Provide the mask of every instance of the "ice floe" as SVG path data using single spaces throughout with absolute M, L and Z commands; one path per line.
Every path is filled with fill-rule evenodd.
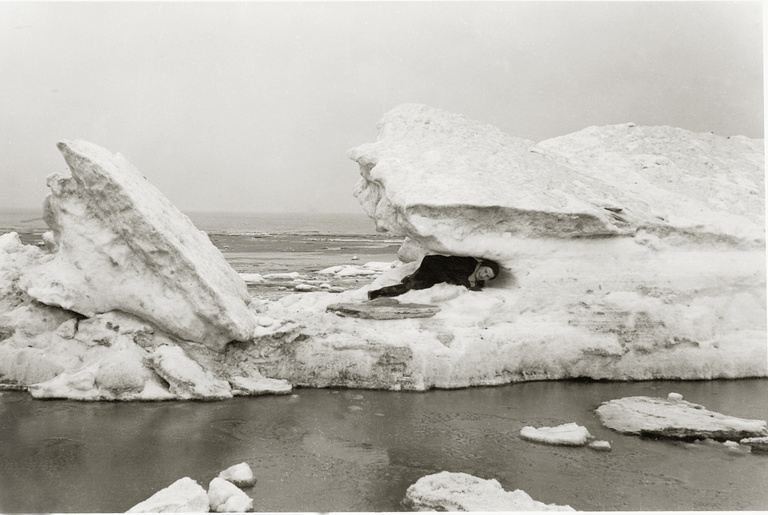
M 445 471 L 421 478 L 408 488 L 403 503 L 413 511 L 469 511 L 476 512 L 499 511 L 576 511 L 569 506 L 560 506 L 537 501 L 521 490 L 505 491 L 497 480 L 480 478 L 464 473 L 454 473 Z
M 250 487 L 255 485 L 256 479 L 250 467 L 247 463 L 243 462 L 233 466 L 219 473 L 218 477 L 226 480 L 238 487 Z
M 584 446 L 593 437 L 586 428 L 575 423 L 567 423 L 553 427 L 547 427 L 535 428 L 531 426 L 527 426 L 523 427 L 520 433 L 524 439 L 536 442 L 555 445 L 576 446 Z
M 129 509 L 126 513 L 206 513 L 210 512 L 209 496 L 204 488 L 191 478 L 186 477 L 178 480 L 169 486 L 159 491 L 146 500 Z
M 155 493 L 151 497 L 129 509 L 126 513 L 206 513 L 210 512 L 227 513 L 234 513 L 247 512 L 253 510 L 253 500 L 239 488 L 253 486 L 256 482 L 249 465 L 243 462 L 220 472 L 218 476 L 210 480 L 208 492 L 196 481 L 187 477 L 178 480 L 171 485 Z
M 209 486 L 208 495 L 211 511 L 219 513 L 239 513 L 251 511 L 253 507 L 253 500 L 239 488 L 231 482 L 220 477 L 212 478 Z
M 596 411 L 605 426 L 623 433 L 685 440 L 702 439 L 727 440 L 739 441 L 743 439 L 768 436 L 768 423 L 764 421 L 738 418 L 707 410 L 703 406 L 685 401 L 675 395 L 672 400 L 640 396 L 612 400 L 601 404 Z

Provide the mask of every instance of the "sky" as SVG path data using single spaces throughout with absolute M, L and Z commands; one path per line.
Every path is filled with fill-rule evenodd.
M 62 139 L 83 139 L 122 154 L 182 211 L 363 213 L 352 192 L 360 173 L 357 164 L 346 157 L 347 149 L 377 139 L 376 124 L 387 111 L 403 103 L 422 103 L 495 125 L 511 135 L 538 141 L 598 125 L 633 122 L 639 125 L 670 125 L 695 131 L 763 138 L 763 10 L 760 2 L 268 2 L 214 3 L 192 2 L 0 2 L 0 209 L 39 209 L 47 192 L 46 176 L 68 170 L 55 144 Z

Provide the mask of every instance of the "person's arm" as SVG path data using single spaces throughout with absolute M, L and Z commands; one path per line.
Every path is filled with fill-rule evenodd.
M 480 280 L 477 280 L 475 286 L 472 286 L 468 288 L 472 291 L 482 291 L 482 289 L 484 286 L 484 281 Z

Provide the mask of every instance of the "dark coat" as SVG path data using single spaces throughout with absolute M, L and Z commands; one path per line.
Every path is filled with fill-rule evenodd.
M 477 280 L 474 288 L 470 283 L 469 278 L 474 272 L 480 260 L 470 257 L 432 255 L 427 255 L 423 259 L 418 269 L 413 273 L 403 278 L 401 283 L 368 292 L 369 299 L 374 299 L 382 296 L 389 297 L 401 295 L 412 289 L 418 290 L 430 288 L 436 284 L 445 282 L 451 284 L 464 286 L 470 289 L 478 290 L 484 286 L 484 281 Z M 487 260 L 482 260 L 482 264 L 491 268 L 497 276 L 499 272 L 499 267 L 497 263 Z
M 478 264 L 478 260 L 473 257 L 469 257 L 434 255 L 427 255 L 423 259 L 418 269 L 412 274 L 403 278 L 402 283 L 409 285 L 410 289 L 425 289 L 442 282 L 463 286 L 470 288 L 469 276 L 474 272 Z M 479 287 L 483 286 L 482 281 L 476 281 Z

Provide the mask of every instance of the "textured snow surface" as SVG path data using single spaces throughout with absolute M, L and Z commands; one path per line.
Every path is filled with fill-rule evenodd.
M 589 440 L 592 436 L 586 428 L 573 423 L 568 423 L 559 426 L 535 428 L 531 426 L 527 426 L 523 427 L 520 434 L 525 439 L 537 442 L 555 445 L 576 446 L 586 445 Z
M 46 237 L 49 251 L 22 244 L 14 233 L 0 236 L 0 381 L 28 386 L 33 396 L 99 400 L 223 399 L 231 396 L 287 393 L 294 386 L 419 390 L 577 378 L 617 380 L 741 378 L 767 376 L 763 166 L 762 141 L 694 133 L 669 127 L 640 127 L 630 124 L 595 127 L 536 144 L 507 135 L 493 127 L 421 105 L 405 105 L 391 111 L 381 120 L 379 140 L 349 151 L 362 171 L 356 195 L 379 227 L 405 237 L 400 254 L 408 264 L 374 263 L 327 267 L 322 276 L 371 278 L 373 283 L 355 291 L 297 293 L 276 301 L 248 300 L 244 280 L 233 271 L 209 241 L 123 158 L 86 142 L 65 142 L 60 145 L 73 177 L 52 175 L 45 216 L 53 231 Z M 399 303 L 436 305 L 434 317 L 385 320 L 340 317 L 328 306 L 365 304 L 366 291 L 395 283 L 414 270 L 426 251 L 498 259 L 503 270 L 481 293 L 445 283 L 398 297 Z M 306 291 L 300 272 L 245 276 L 250 281 L 290 280 Z
M 348 156 L 359 163 L 361 176 L 354 193 L 378 228 L 406 237 L 417 246 L 441 253 L 505 259 L 513 258 L 516 250 L 509 237 L 579 237 L 648 234 L 676 237 L 669 242 L 708 241 L 758 248 L 764 240 L 764 157 L 762 140 L 694 133 L 670 127 L 640 127 L 630 124 L 595 127 L 539 143 L 509 136 L 494 127 L 420 104 L 404 104 L 386 113 L 378 125 L 378 140 L 349 150 Z
M 210 509 L 208 495 L 203 487 L 189 477 L 185 477 L 175 482 L 170 486 L 159 491 L 148 499 L 136 505 L 127 511 L 127 513 L 208 513 Z
M 253 506 L 253 502 L 251 498 L 231 482 L 219 477 L 212 479 L 209 486 L 208 495 L 211 511 L 221 513 L 239 513 L 251 511 Z
M 20 284 L 27 294 L 45 304 L 56 305 L 89 317 L 114 310 L 134 314 L 183 339 L 199 342 L 220 349 L 231 340 L 249 340 L 255 327 L 254 315 L 247 307 L 250 300 L 245 284 L 203 232 L 199 230 L 125 159 L 91 143 L 83 141 L 62 141 L 58 146 L 70 168 L 71 176 L 53 174 L 47 179 L 51 192 L 46 199 L 44 219 L 52 231 L 45 237 L 53 255 L 24 271 Z
M 404 502 L 412 511 L 576 511 L 569 506 L 562 506 L 547 504 L 534 500 L 522 490 L 505 491 L 496 479 L 487 480 L 463 473 L 443 472 L 423 477 L 408 488 Z
M 248 487 L 252 486 L 257 482 L 250 467 L 247 463 L 244 462 L 233 466 L 219 473 L 219 477 L 226 480 L 239 487 Z

